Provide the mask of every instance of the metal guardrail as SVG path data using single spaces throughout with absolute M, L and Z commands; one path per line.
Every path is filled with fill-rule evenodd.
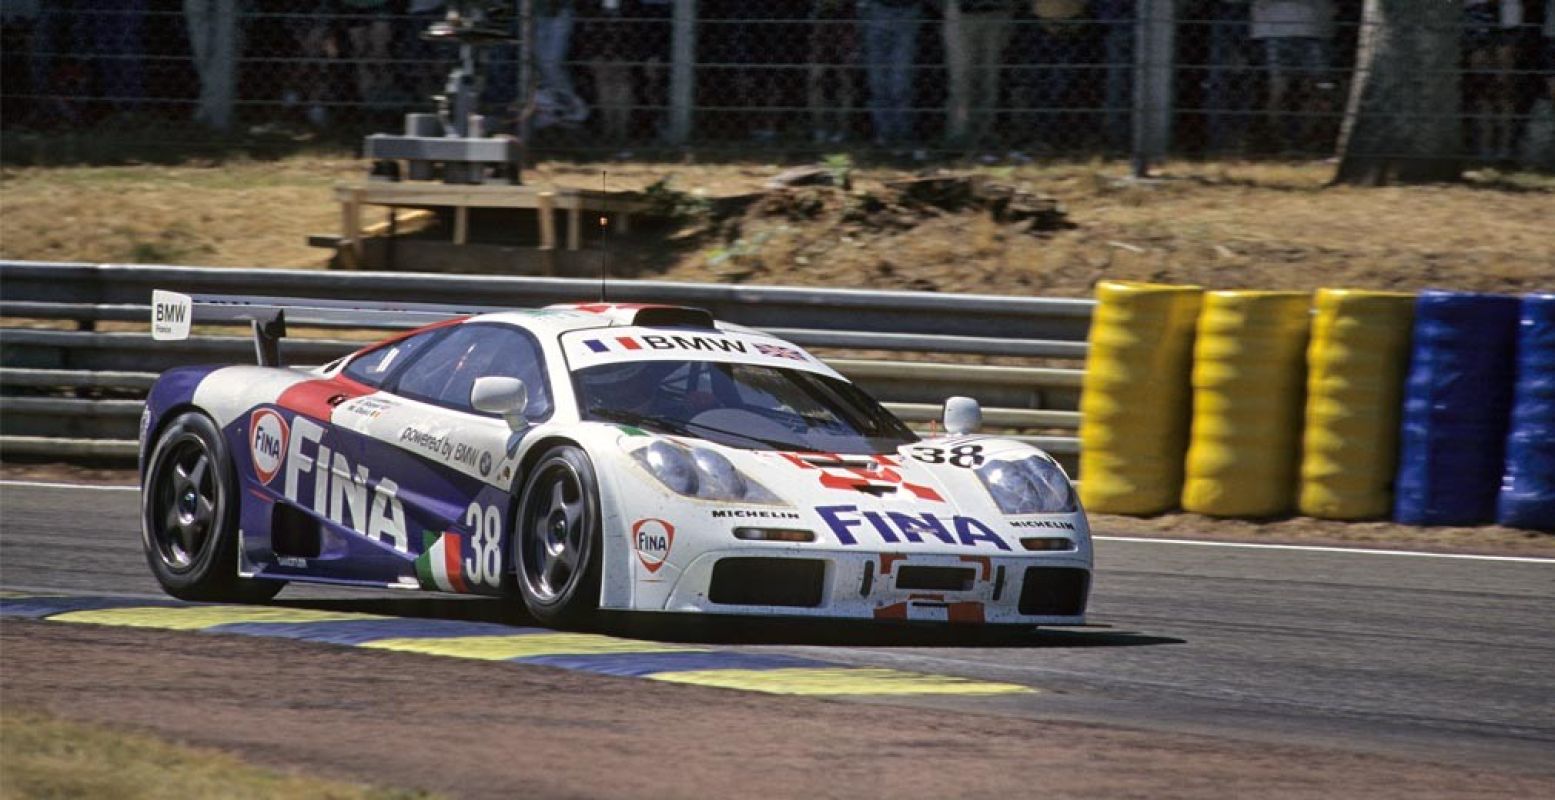
M 200 334 L 181 342 L 153 342 L 147 333 L 97 330 L 104 323 L 147 322 L 151 290 L 400 303 L 431 303 L 494 308 L 530 307 L 597 298 L 600 285 L 592 280 L 415 274 L 53 263 L 0 261 L 0 423 L 0 456 L 122 460 L 134 457 L 137 420 L 146 390 L 163 369 L 186 364 L 251 362 L 254 348 L 249 336 Z M 918 426 L 936 419 L 942 398 L 955 393 L 979 397 L 988 427 L 1014 432 L 1074 465 L 1081 365 L 1054 367 L 1047 362 L 1082 360 L 1093 302 L 1084 300 L 616 280 L 608 286 L 611 301 L 699 305 L 725 320 L 764 329 L 807 347 L 836 353 L 828 362 L 876 396 L 903 419 Z M 294 336 L 281 342 L 285 363 L 320 364 L 361 346 L 362 341 Z M 1041 359 L 1043 367 L 958 363 L 967 357 Z M 919 354 L 934 361 L 851 357 L 860 350 Z M 327 330 L 342 327 L 338 322 L 288 317 L 289 324 Z M 389 319 L 373 329 L 410 328 L 420 322 Z

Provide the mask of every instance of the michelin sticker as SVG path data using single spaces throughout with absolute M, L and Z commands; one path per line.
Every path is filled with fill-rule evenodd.
M 188 295 L 160 290 L 153 290 L 151 320 L 153 339 L 161 341 L 183 340 L 189 338 L 192 316 L 192 300 Z

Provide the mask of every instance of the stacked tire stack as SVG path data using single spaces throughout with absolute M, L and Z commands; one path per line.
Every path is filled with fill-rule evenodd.
M 1081 498 L 1092 512 L 1145 515 L 1181 509 L 1218 517 L 1267 518 L 1292 514 L 1338 520 L 1393 519 L 1415 525 L 1501 525 L 1555 531 L 1555 294 L 1508 296 L 1430 291 L 1419 295 L 1324 288 L 1314 295 L 1292 292 L 1202 291 L 1195 287 L 1105 281 L 1099 285 L 1081 406 Z

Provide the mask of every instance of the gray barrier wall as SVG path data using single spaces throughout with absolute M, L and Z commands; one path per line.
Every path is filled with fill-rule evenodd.
M 437 303 L 470 308 L 531 307 L 599 299 L 599 283 L 591 280 L 384 273 L 49 263 L 0 260 L 0 458 L 133 459 L 137 417 L 146 390 L 160 371 L 183 364 L 252 362 L 253 342 L 234 327 L 218 334 L 204 331 L 184 342 L 153 342 L 148 333 L 104 323 L 148 323 L 150 291 L 157 288 L 196 294 L 232 294 L 391 303 Z M 984 403 L 986 426 L 1027 438 L 1073 464 L 1078 451 L 1078 396 L 1092 303 L 1086 300 L 616 280 L 607 287 L 611 301 L 668 303 L 704 307 L 721 319 L 764 329 L 814 349 L 920 431 L 938 416 L 938 403 L 951 394 L 972 395 Z M 363 344 L 327 335 L 284 339 L 281 354 L 287 363 L 320 364 Z M 407 328 L 418 323 L 388 321 L 374 328 Z M 1028 365 L 986 364 L 994 360 L 1024 360 Z M 888 351 L 890 358 L 859 356 L 872 351 Z

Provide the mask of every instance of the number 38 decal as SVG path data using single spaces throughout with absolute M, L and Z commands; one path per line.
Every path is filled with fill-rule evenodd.
M 912 457 L 921 462 L 931 464 L 947 463 L 953 466 L 964 468 L 976 468 L 984 464 L 981 445 L 965 444 L 946 449 L 928 446 L 913 447 L 910 451 Z
M 480 583 L 490 586 L 501 586 L 501 540 L 502 524 L 500 512 L 496 506 L 484 506 L 473 502 L 467 509 L 464 521 L 471 531 L 469 555 L 464 558 L 463 569 L 466 579 L 473 583 Z

